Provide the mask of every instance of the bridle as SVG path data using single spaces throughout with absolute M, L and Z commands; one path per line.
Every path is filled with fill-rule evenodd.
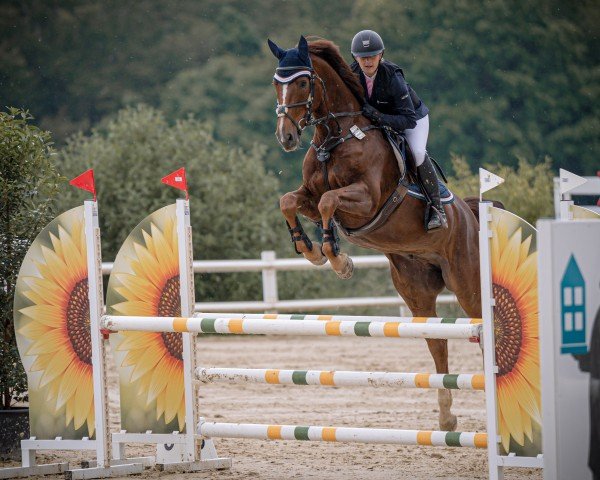
M 302 131 L 308 126 L 312 125 L 313 120 L 312 107 L 315 89 L 315 81 L 318 79 L 321 83 L 323 90 L 326 91 L 324 82 L 316 73 L 312 67 L 305 67 L 292 66 L 290 67 L 280 67 L 276 69 L 276 73 L 286 73 L 292 71 L 306 71 L 310 72 L 309 78 L 310 86 L 309 94 L 306 101 L 287 104 L 281 104 L 277 103 L 276 108 L 276 113 L 278 118 L 283 117 L 287 117 L 297 129 L 298 135 L 301 135 Z M 298 107 L 306 107 L 306 113 L 298 122 L 288 113 L 288 109 Z M 304 126 L 300 125 L 304 120 Z
M 353 117 L 362 115 L 362 111 L 344 112 L 331 112 L 327 100 L 327 90 L 324 82 L 312 67 L 304 66 L 293 66 L 289 67 L 280 67 L 276 69 L 276 77 L 280 73 L 288 73 L 293 70 L 298 72 L 308 71 L 311 75 L 298 75 L 297 79 L 301 76 L 309 76 L 310 85 L 310 89 L 308 97 L 305 101 L 288 104 L 277 104 L 276 109 L 277 118 L 287 117 L 292 123 L 296 127 L 299 137 L 307 126 L 321 126 L 325 128 L 327 132 L 325 138 L 318 147 L 312 140 L 311 147 L 315 149 L 317 160 L 321 163 L 327 189 L 329 190 L 329 183 L 327 179 L 327 163 L 331 156 L 330 152 L 340 144 L 354 137 L 353 133 L 342 136 L 343 130 L 338 119 L 344 117 Z M 316 80 L 320 82 L 323 90 L 323 101 L 327 110 L 327 115 L 319 118 L 314 118 L 312 109 L 314 98 Z M 306 107 L 306 114 L 297 122 L 286 110 L 297 107 Z M 373 124 L 362 128 L 363 133 L 369 130 L 381 128 Z M 337 127 L 334 134 L 329 124 L 332 120 Z
M 327 90 L 324 82 L 312 67 L 302 66 L 293 66 L 289 67 L 280 67 L 276 69 L 276 74 L 285 73 L 292 71 L 306 71 L 310 72 L 309 78 L 310 86 L 309 95 L 305 101 L 298 102 L 287 104 L 281 104 L 277 103 L 276 108 L 277 117 L 287 117 L 292 123 L 296 127 L 299 137 L 306 127 L 322 125 L 326 128 L 327 134 L 322 146 L 328 144 L 333 140 L 337 140 L 342 133 L 342 129 L 337 118 L 355 116 L 359 116 L 363 113 L 361 111 L 351 112 L 342 112 L 334 113 L 329 110 L 327 99 Z M 316 80 L 320 82 L 323 92 L 323 101 L 327 109 L 327 114 L 319 118 L 314 118 L 312 109 L 314 98 Z M 288 109 L 298 107 L 306 107 L 306 113 L 298 122 L 288 113 Z M 336 121 L 337 129 L 336 136 L 334 136 L 328 124 L 330 120 Z M 318 152 L 319 150 L 312 142 L 311 144 Z

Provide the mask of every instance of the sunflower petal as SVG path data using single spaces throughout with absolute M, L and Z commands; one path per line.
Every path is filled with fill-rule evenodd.
M 135 382 L 150 370 L 154 368 L 164 357 L 166 354 L 165 350 L 160 350 L 153 348 L 148 348 L 144 353 L 139 359 L 132 372 L 131 376 L 131 380 Z
M 512 438 L 520 445 L 524 445 L 524 438 L 522 426 L 521 412 L 517 402 L 514 396 L 515 392 L 508 388 L 498 388 L 498 402 L 500 414 L 506 423 Z
M 41 389 L 45 386 L 51 381 L 62 375 L 65 371 L 71 362 L 73 358 L 68 355 L 61 355 L 58 351 L 46 366 L 42 375 L 39 386 Z
M 169 387 L 166 391 L 166 401 L 167 403 L 165 411 L 165 421 L 168 423 L 172 421 L 177 413 L 178 412 L 181 400 L 184 394 L 183 373 L 180 368 L 173 368 L 172 379 L 169 385 Z
M 90 410 L 90 405 L 93 404 L 93 389 L 90 384 L 84 385 L 80 383 L 77 387 L 74 398 L 74 425 L 75 429 L 79 429 L 87 421 L 87 417 Z M 81 374 L 79 371 L 77 375 Z

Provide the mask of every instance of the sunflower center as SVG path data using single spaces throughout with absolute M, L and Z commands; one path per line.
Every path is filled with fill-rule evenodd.
M 76 284 L 71 292 L 66 310 L 67 318 L 66 327 L 71 344 L 80 361 L 90 365 L 92 364 L 92 355 L 90 325 L 88 289 L 88 279 L 84 278 Z
M 181 315 L 180 287 L 179 276 L 177 275 L 167 280 L 163 288 L 158 306 L 158 316 L 165 317 L 176 317 Z M 178 333 L 168 332 L 163 332 L 161 335 L 165 346 L 170 355 L 179 360 L 183 360 L 182 349 L 182 335 Z
M 522 342 L 522 322 L 516 302 L 509 290 L 497 284 L 493 284 L 493 295 L 495 300 L 494 319 L 494 330 L 496 346 L 496 358 L 498 369 L 498 377 L 511 372 L 517 362 L 521 348 Z

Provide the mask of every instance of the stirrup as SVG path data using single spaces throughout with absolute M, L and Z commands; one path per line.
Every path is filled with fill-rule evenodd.
M 428 232 L 440 229 L 444 229 L 448 228 L 448 224 L 446 215 L 443 207 L 439 208 L 439 209 L 434 206 L 432 206 L 426 210 L 425 228 L 427 232 Z

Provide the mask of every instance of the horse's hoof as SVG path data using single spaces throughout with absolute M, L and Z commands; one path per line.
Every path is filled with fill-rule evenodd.
M 324 265 L 328 260 L 326 256 L 322 256 L 319 258 L 314 260 L 310 260 L 313 265 L 320 266 Z
M 313 249 L 309 252 L 304 254 L 305 256 L 313 265 L 320 266 L 324 265 L 329 259 L 322 253 L 321 248 L 319 244 L 315 242 L 313 245 Z
M 457 416 L 453 414 L 451 414 L 443 420 L 440 417 L 440 430 L 443 431 L 455 431 L 457 427 Z
M 343 269 L 338 272 L 336 269 L 336 273 L 340 279 L 350 279 L 353 275 L 353 270 L 354 268 L 352 259 L 346 254 L 342 254 L 341 253 L 340 258 L 345 260 Z

